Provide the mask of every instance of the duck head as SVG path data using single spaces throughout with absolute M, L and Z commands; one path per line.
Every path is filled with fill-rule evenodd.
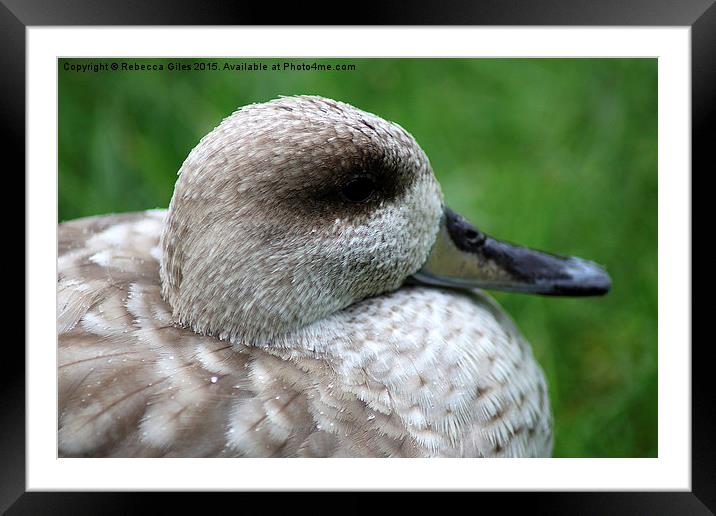
M 593 262 L 539 252 L 492 239 L 446 207 L 428 159 L 413 137 L 398 125 L 343 103 L 316 96 L 297 96 L 247 106 L 230 115 L 192 150 L 180 169 L 162 237 L 161 278 L 163 296 L 172 307 L 175 320 L 197 331 L 234 342 L 261 343 L 284 336 L 362 299 L 400 288 L 406 282 L 457 288 L 482 288 L 553 295 L 599 295 L 610 289 L 609 276 Z

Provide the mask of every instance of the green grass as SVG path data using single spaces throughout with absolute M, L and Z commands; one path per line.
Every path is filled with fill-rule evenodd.
M 354 63 L 355 71 L 238 72 L 220 71 L 111 72 L 83 73 L 63 71 L 64 63 L 85 63 L 89 60 L 61 60 L 59 76 L 59 217 L 62 221 L 83 216 L 167 206 L 180 164 L 200 138 L 240 105 L 268 100 L 279 95 L 317 94 L 341 100 L 401 124 L 416 137 L 428 154 L 449 204 L 489 234 L 533 247 L 588 258 L 606 265 L 613 279 L 613 291 L 604 298 L 565 299 L 507 294 L 494 294 L 529 339 L 548 377 L 555 418 L 555 457 L 653 457 L 657 455 L 657 61 L 653 59 L 429 59 L 329 60 L 318 63 Z

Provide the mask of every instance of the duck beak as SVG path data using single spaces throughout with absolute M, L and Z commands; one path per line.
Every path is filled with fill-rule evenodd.
M 428 285 L 461 288 L 474 288 L 559 296 L 594 296 L 606 294 L 611 286 L 611 280 L 606 271 L 593 262 L 578 258 L 555 255 L 499 241 L 484 234 L 459 215 L 446 207 L 440 230 L 427 261 L 413 277 L 413 282 Z

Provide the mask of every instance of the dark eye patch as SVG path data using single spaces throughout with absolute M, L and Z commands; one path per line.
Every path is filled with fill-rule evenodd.
M 341 191 L 343 197 L 350 202 L 355 203 L 362 203 L 367 202 L 373 198 L 376 194 L 377 186 L 372 178 L 363 176 L 361 177 L 357 177 L 350 180 L 342 186 Z
M 338 218 L 343 219 L 351 218 L 357 224 L 360 218 L 369 217 L 377 204 L 396 202 L 409 187 L 413 176 L 392 163 L 372 157 L 376 159 L 362 159 L 347 163 L 324 162 L 312 170 L 311 174 L 290 174 L 281 178 L 280 182 L 273 181 L 267 187 L 267 194 L 285 206 L 289 206 L 292 213 L 303 213 L 305 218 L 317 219 L 332 223 Z

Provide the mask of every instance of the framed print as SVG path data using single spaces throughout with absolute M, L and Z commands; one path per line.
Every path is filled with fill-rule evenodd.
M 713 132 L 714 7 L 703 1 L 675 9 L 634 4 L 629 11 L 584 5 L 526 7 L 518 15 L 496 2 L 407 14 L 409 26 L 396 26 L 398 14 L 390 10 L 357 16 L 371 26 L 250 26 L 225 3 L 210 14 L 193 4 L 96 11 L 6 1 L 2 8 L 7 155 L 17 155 L 27 175 L 26 364 L 5 374 L 2 507 L 22 513 L 99 500 L 99 495 L 47 491 L 387 490 L 532 491 L 557 513 L 598 504 L 616 511 L 651 508 L 705 514 L 714 508 L 709 385 L 696 385 L 708 362 L 691 342 L 691 167 L 701 167 Z M 120 512 L 128 494 L 113 494 Z

